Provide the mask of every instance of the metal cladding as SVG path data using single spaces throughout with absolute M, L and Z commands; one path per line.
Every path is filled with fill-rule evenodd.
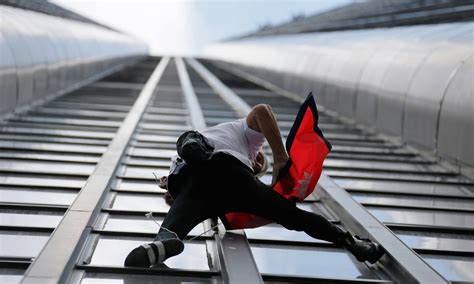
M 28 104 L 49 95 L 57 93 L 71 87 L 76 84 L 119 66 L 135 60 L 137 56 L 147 55 L 147 46 L 131 37 L 96 25 L 84 23 L 31 11 L 4 6 L 0 6 L 0 16 L 1 20 L 0 31 L 0 87 L 1 93 L 0 114 L 9 112 L 19 106 Z
M 206 57 L 230 63 L 283 88 L 304 96 L 310 91 L 314 92 L 319 103 L 359 122 L 391 135 L 401 136 L 404 141 L 432 150 L 443 156 L 469 166 L 474 166 L 474 73 L 473 58 L 474 22 L 346 31 L 270 36 L 218 43 L 205 50 Z

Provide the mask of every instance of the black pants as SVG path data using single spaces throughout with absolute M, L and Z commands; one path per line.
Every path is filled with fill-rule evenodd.
M 212 159 L 196 167 L 184 167 L 177 178 L 169 180 L 170 190 L 175 199 L 162 225 L 175 233 L 182 239 L 199 223 L 209 218 L 219 216 L 231 212 L 240 212 L 249 213 L 272 220 L 290 230 L 303 231 L 314 238 L 325 240 L 333 243 L 337 241 L 341 234 L 341 230 L 323 217 L 319 215 L 299 209 L 279 194 L 256 178 L 251 171 L 237 159 L 227 154 L 219 153 L 214 155 Z M 161 229 L 156 239 L 165 239 L 170 236 L 167 232 Z

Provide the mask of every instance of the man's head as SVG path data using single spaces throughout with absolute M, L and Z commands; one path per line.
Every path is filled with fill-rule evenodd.
M 255 158 L 252 162 L 252 166 L 255 174 L 256 176 L 261 177 L 266 174 L 266 173 L 268 169 L 268 161 L 262 149 L 260 149 L 257 154 Z
M 178 139 L 176 144 L 178 155 L 188 164 L 193 164 L 201 161 L 208 160 L 212 154 L 214 148 L 203 135 L 196 131 L 187 131 L 181 135 Z

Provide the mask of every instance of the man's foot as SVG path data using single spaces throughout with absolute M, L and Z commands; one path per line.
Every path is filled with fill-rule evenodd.
M 357 260 L 361 262 L 368 261 L 373 264 L 381 258 L 385 252 L 382 247 L 378 244 L 373 242 L 368 239 L 363 239 L 358 236 L 355 236 L 355 240 L 350 233 L 339 228 L 340 233 L 339 238 L 336 242 L 336 244 L 344 247 L 352 253 L 355 256 Z
M 160 241 L 156 241 L 152 243 L 142 245 L 132 250 L 128 255 L 125 260 L 124 265 L 132 267 L 150 267 L 150 266 L 162 263 L 168 258 L 176 255 L 180 253 L 184 250 L 184 245 L 182 241 L 178 239 L 174 238 Z

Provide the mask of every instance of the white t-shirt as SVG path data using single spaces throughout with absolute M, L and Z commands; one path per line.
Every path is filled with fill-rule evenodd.
M 200 133 L 207 138 L 214 148 L 214 154 L 221 152 L 229 154 L 233 156 L 252 169 L 252 162 L 256 157 L 258 152 L 262 147 L 265 141 L 265 138 L 263 134 L 250 128 L 247 124 L 246 119 L 242 118 L 235 121 L 218 124 L 218 125 L 204 129 Z

